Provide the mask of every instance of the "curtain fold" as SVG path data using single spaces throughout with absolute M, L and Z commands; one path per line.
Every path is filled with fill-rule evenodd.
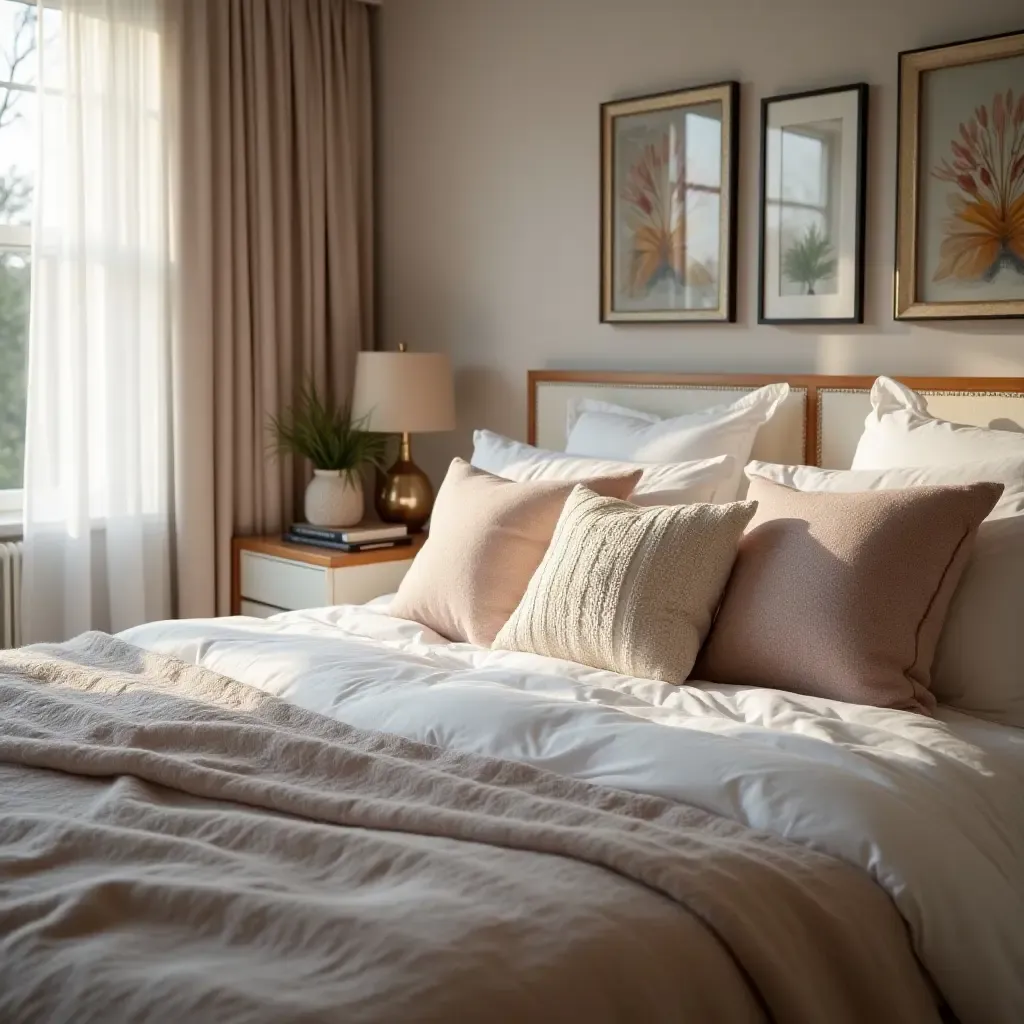
M 307 467 L 267 456 L 267 419 L 290 403 L 298 383 L 307 377 L 343 404 L 349 399 L 356 352 L 373 342 L 372 135 L 369 10 L 354 0 L 61 0 L 60 37 L 42 39 L 41 144 L 34 230 L 25 483 L 24 635 L 28 641 L 62 640 L 87 629 L 115 630 L 170 615 L 207 616 L 230 611 L 232 535 L 278 531 L 292 519 L 306 482 Z
M 349 399 L 356 352 L 373 343 L 372 132 L 369 12 L 358 0 L 220 0 L 212 4 L 174 0 L 166 49 L 176 102 L 176 307 L 180 313 L 173 344 L 175 544 L 178 610 L 185 616 L 226 614 L 231 601 L 231 535 L 278 531 L 292 519 L 306 482 L 307 467 L 267 456 L 267 419 L 290 403 L 297 383 L 309 377 L 341 403 Z
M 59 32 L 41 34 L 39 109 L 40 156 L 35 195 L 26 442 L 23 607 L 25 641 L 62 640 L 88 628 L 115 630 L 171 614 L 171 339 L 168 150 L 161 65 L 161 0 L 62 0 Z

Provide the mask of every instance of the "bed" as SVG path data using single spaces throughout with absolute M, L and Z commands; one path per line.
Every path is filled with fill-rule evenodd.
M 766 689 L 707 684 L 672 686 L 533 655 L 454 644 L 413 622 L 392 618 L 383 598 L 368 605 L 295 611 L 272 617 L 152 623 L 110 639 L 90 636 L 65 649 L 8 656 L 0 670 L 9 722 L 0 774 L 4 851 L 0 930 L 7 936 L 0 976 L 0 1016 L 13 1020 L 147 1019 L 546 1020 L 1020 1020 L 1024 1006 L 1024 732 L 941 707 L 933 718 Z M 753 456 L 768 461 L 846 467 L 865 414 L 870 378 L 691 376 L 538 371 L 530 374 L 529 441 L 550 449 L 563 447 L 566 401 L 585 395 L 667 415 L 706 407 L 770 381 L 789 380 L 791 393 L 759 435 Z M 1010 427 L 1024 423 L 1024 380 L 910 380 L 938 415 L 961 422 Z M 134 828 L 140 855 L 123 866 L 131 882 L 94 866 L 118 860 Z M 42 698 L 24 679 L 42 680 L 69 692 L 66 704 Z M 273 852 L 273 870 L 255 861 Z

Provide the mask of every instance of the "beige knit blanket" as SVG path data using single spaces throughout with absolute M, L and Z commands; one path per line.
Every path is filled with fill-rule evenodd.
M 0 1021 L 33 1022 L 531 1021 L 870 1022 L 936 1020 L 935 1005 L 910 949 L 905 927 L 884 892 L 853 867 L 688 807 L 585 784 L 514 763 L 457 754 L 336 723 L 204 670 L 140 650 L 103 634 L 87 634 L 64 646 L 0 653 Z

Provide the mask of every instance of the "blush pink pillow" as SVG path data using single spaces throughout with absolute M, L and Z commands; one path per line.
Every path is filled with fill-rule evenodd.
M 640 469 L 630 474 L 581 480 L 514 482 L 474 468 L 458 457 L 453 461 L 436 498 L 428 538 L 402 582 L 390 609 L 391 615 L 419 622 L 449 639 L 489 647 L 522 598 L 533 575 L 545 555 L 566 499 L 578 482 L 603 496 L 627 499 L 642 474 Z
M 952 594 L 965 566 L 977 528 L 997 502 L 1003 487 L 995 483 L 847 493 L 801 492 L 755 476 L 747 496 L 759 504 L 742 542 L 716 619 L 691 678 L 729 684 L 767 687 L 856 703 L 930 713 L 936 704 L 929 687 L 932 661 Z

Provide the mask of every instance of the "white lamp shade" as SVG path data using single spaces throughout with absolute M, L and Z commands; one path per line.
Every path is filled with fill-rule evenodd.
M 452 369 L 448 356 L 442 353 L 373 351 L 358 353 L 356 375 L 351 414 L 354 420 L 365 419 L 364 429 L 385 433 L 451 431 L 456 425 Z

